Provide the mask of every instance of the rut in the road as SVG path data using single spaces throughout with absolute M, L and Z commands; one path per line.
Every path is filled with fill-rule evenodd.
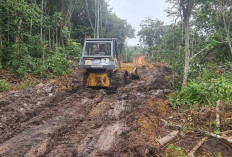
M 171 73 L 166 67 L 156 68 L 149 68 L 143 67 L 138 70 L 141 80 L 134 81 L 129 84 L 119 88 L 116 92 L 111 92 L 107 90 L 95 90 L 89 89 L 76 92 L 72 94 L 58 89 L 54 89 L 46 91 L 49 88 L 41 87 L 7 95 L 5 100 L 1 102 L 0 110 L 4 119 L 1 122 L 3 126 L 10 126 L 1 128 L 1 137 L 2 143 L 0 146 L 0 155 L 11 156 L 112 156 L 116 156 L 120 154 L 129 154 L 133 155 L 142 153 L 149 143 L 155 144 L 155 141 L 148 139 L 144 141 L 138 140 L 149 138 L 151 131 L 156 131 L 156 136 L 162 135 L 165 131 L 161 129 L 159 131 L 151 124 L 155 123 L 159 116 L 162 116 L 168 112 L 168 103 L 164 101 L 165 95 L 169 92 L 171 87 L 168 78 Z M 154 98 L 154 102 L 150 107 L 145 104 Z M 20 104 L 17 103 L 15 95 L 19 95 L 20 100 Z M 24 113 L 17 114 L 25 109 L 27 109 Z M 29 103 L 31 107 L 26 108 Z M 157 106 L 153 106 L 156 102 Z

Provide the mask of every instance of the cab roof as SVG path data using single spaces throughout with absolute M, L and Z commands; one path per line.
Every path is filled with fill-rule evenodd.
M 116 38 L 87 38 L 84 40 L 89 41 L 116 41 L 120 43 L 123 43 L 121 41 Z

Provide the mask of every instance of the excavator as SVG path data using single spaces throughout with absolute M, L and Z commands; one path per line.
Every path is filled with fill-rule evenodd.
M 122 42 L 116 38 L 88 38 L 90 39 L 85 39 L 83 49 L 82 55 L 79 61 L 78 70 L 73 73 L 72 84 L 72 89 L 75 90 L 82 88 L 91 87 L 98 87 L 96 88 L 102 87 L 111 89 L 115 89 L 122 85 L 129 83 L 132 77 L 134 78 L 138 78 L 137 70 L 135 66 L 132 65 L 128 66 L 122 66 L 121 58 L 122 46 Z

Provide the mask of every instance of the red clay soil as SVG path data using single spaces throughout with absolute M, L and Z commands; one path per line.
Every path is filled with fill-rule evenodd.
M 40 84 L 35 87 L 26 90 L 10 92 L 0 95 L 0 156 L 8 156 L 12 157 L 19 156 L 33 157 L 42 156 L 52 157 L 91 156 L 164 156 L 167 152 L 167 146 L 160 147 L 156 140 L 173 131 L 163 127 L 161 119 L 168 119 L 173 113 L 165 96 L 172 91 L 170 81 L 171 72 L 166 66 L 152 67 L 144 67 L 137 69 L 141 80 L 134 80 L 128 84 L 115 90 L 100 89 L 96 90 L 92 89 L 80 90 L 74 93 L 68 90 L 64 90 L 52 84 Z M 185 135 L 186 137 L 178 137 L 172 142 L 188 151 L 204 136 L 200 135 Z M 197 153 L 200 155 L 207 151 L 211 152 L 212 146 L 220 145 L 216 139 L 210 139 L 214 142 L 206 142 L 201 149 Z M 226 145 L 230 150 L 220 147 L 215 151 L 221 152 L 224 156 L 230 154 L 231 145 Z

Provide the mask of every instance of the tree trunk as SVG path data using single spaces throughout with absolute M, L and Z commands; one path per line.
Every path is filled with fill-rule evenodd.
M 97 38 L 101 37 L 100 36 L 99 31 L 100 33 L 100 0 L 97 0 Z
M 49 39 L 49 48 L 51 48 L 51 31 L 49 26 L 49 32 L 48 37 L 49 35 L 48 39 L 49 37 L 48 41 Z
M 53 42 L 52 46 L 54 49 L 55 41 L 55 32 L 53 32 Z
M 187 0 L 189 1 L 181 0 L 180 1 L 180 7 L 182 8 L 183 14 L 183 18 L 185 34 L 185 62 L 184 73 L 183 82 L 183 86 L 185 86 L 187 85 L 188 77 L 189 68 L 190 54 L 190 20 L 191 14 L 193 7 L 193 0 Z
M 190 38 L 190 17 L 186 17 L 185 22 L 185 60 L 184 75 L 183 82 L 183 86 L 186 86 L 187 85 L 188 75 L 189 68 L 190 52 L 189 44 Z
M 0 63 L 2 63 L 2 57 L 3 59 L 2 54 L 3 56 L 2 49 L 3 49 L 2 46 L 3 48 L 2 44 L 3 46 L 2 41 L 2 31 L 0 29 L 0 56 L 1 60 L 0 58 Z
M 17 33 L 15 38 L 15 42 L 17 45 L 17 52 L 19 58 L 20 50 L 20 42 L 19 44 L 20 34 L 22 22 L 22 18 L 20 17 L 17 24 Z
M 99 5 L 100 10 L 99 14 L 100 18 L 99 17 L 100 21 L 100 27 L 99 25 L 100 29 L 99 27 L 101 34 L 100 32 L 100 37 L 104 38 L 102 37 L 104 37 L 103 30 L 103 23 L 101 9 L 102 11 L 102 1 L 100 0 L 100 7 Z
M 43 10 L 44 2 L 44 0 L 42 0 L 41 9 L 41 21 L 40 22 L 41 26 L 40 30 L 41 42 L 43 39 L 43 27 L 42 29 L 43 25 L 43 12 L 44 8 Z
M 95 32 L 91 18 L 89 10 L 88 1 L 89 0 L 85 0 L 86 2 L 86 6 L 88 17 L 91 27 L 94 32 L 94 36 L 95 36 Z
M 18 20 L 17 27 L 17 33 L 15 39 L 15 43 L 18 43 L 20 36 L 21 27 L 22 23 L 22 19 L 21 16 Z
M 7 40 L 9 43 L 10 39 L 10 23 L 9 19 L 10 21 L 9 14 L 9 10 L 7 8 L 7 18 L 8 16 L 7 21 Z
M 58 27 L 56 25 L 56 45 L 58 42 Z
M 61 44 L 64 49 L 64 38 L 62 34 L 61 36 Z
M 222 15 L 223 19 L 224 27 L 225 30 L 227 35 L 228 43 L 230 49 L 231 57 L 232 55 L 232 44 L 230 36 L 230 30 L 228 29 L 230 29 L 227 25 L 225 17 L 224 11 L 222 11 Z

